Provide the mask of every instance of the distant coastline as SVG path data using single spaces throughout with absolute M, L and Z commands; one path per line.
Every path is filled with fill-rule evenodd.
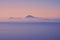
M 60 23 L 60 22 L 0 22 L 1 23 Z

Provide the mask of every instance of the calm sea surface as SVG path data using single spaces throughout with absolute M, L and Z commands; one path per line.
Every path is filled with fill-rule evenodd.
M 60 23 L 56 22 L 57 23 L 14 23 L 4 22 L 0 22 L 0 40 L 60 40 Z

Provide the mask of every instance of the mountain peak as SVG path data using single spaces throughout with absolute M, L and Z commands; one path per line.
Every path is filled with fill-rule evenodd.
M 26 18 L 35 18 L 35 17 L 31 15 L 27 15 Z

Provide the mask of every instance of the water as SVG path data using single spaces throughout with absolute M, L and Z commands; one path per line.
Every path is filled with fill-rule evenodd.
M 60 40 L 60 23 L 14 23 L 4 22 L 0 22 L 0 40 Z

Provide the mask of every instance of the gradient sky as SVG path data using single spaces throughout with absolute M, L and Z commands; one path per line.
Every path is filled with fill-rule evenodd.
M 27 15 L 32 15 L 38 17 L 51 18 L 60 18 L 60 0 L 0 0 L 0 18 L 4 18 L 5 16 L 5 18 L 12 17 L 23 17 Z

